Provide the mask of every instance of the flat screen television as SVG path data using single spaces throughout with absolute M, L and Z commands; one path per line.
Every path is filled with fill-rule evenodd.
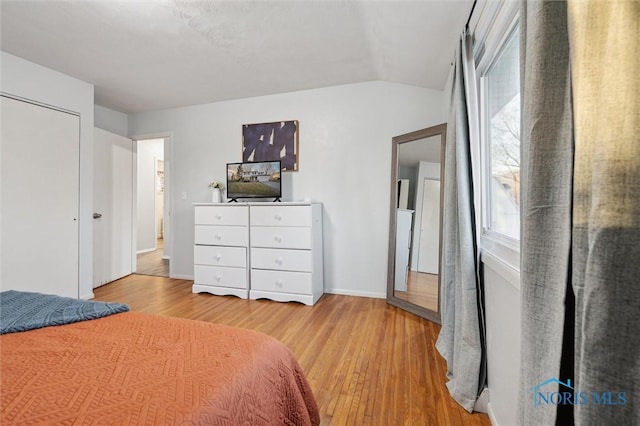
M 272 198 L 276 201 L 280 201 L 281 193 L 281 161 L 262 161 L 258 162 L 227 163 L 227 198 L 231 201 L 236 201 L 241 198 Z

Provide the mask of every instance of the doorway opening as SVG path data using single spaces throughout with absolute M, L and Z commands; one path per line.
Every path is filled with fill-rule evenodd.
M 163 137 L 159 138 L 137 140 L 136 171 L 136 265 L 134 269 L 136 274 L 170 277 L 170 248 L 169 215 L 168 160 L 165 156 L 168 141 Z

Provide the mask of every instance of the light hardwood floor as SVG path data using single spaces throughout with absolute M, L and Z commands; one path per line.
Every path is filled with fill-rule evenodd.
M 335 295 L 326 295 L 313 307 L 295 303 L 281 303 L 264 300 L 244 300 L 230 296 L 226 297 L 191 293 L 192 281 L 137 275 L 132 275 L 93 290 L 97 300 L 127 303 L 132 310 L 230 325 L 256 330 L 272 336 L 286 344 L 295 355 L 306 373 L 317 400 L 323 425 L 491 425 L 487 415 L 481 414 L 469 414 L 451 399 L 445 386 L 446 365 L 434 346 L 440 326 L 386 304 L 385 300 Z
M 438 275 L 418 272 L 409 270 L 408 274 L 407 285 L 407 292 L 395 291 L 395 296 L 399 298 L 426 308 L 434 312 L 438 312 Z
M 163 239 L 159 238 L 157 241 L 157 249 L 151 252 L 142 253 L 137 255 L 137 263 L 136 274 L 169 277 L 169 259 L 162 259 L 163 253 Z

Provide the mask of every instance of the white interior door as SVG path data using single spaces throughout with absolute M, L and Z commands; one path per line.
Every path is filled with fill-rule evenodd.
M 433 274 L 439 274 L 439 256 L 440 202 L 440 180 L 425 179 L 423 186 L 422 211 L 420 227 L 420 238 L 418 260 L 418 271 Z
M 1 286 L 3 290 L 9 289 L 39 292 L 77 298 L 79 294 L 79 238 L 79 165 L 80 119 L 77 115 L 2 96 L 0 105 L 2 128 L 1 132 L 2 222 Z
M 94 211 L 93 282 L 94 288 L 132 273 L 133 231 L 133 140 L 96 128 L 94 132 Z

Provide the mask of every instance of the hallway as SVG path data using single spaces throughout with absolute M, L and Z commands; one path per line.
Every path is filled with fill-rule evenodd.
M 137 268 L 135 273 L 141 275 L 145 275 L 169 277 L 169 259 L 163 259 L 163 239 L 159 238 L 157 241 L 157 249 L 153 251 L 139 254 L 137 256 Z

